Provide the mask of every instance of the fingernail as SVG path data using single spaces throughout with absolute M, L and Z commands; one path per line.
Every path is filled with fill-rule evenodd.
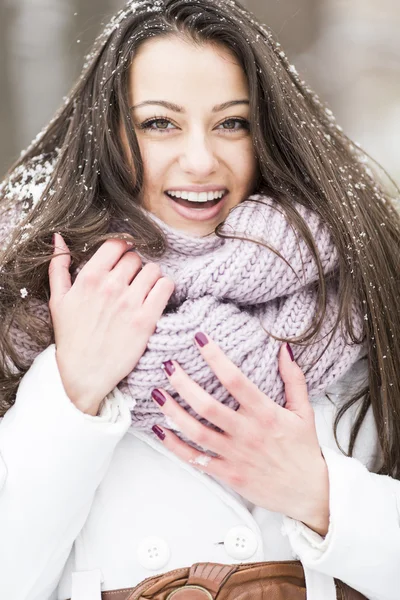
M 168 360 L 162 364 L 162 368 L 165 370 L 169 377 L 170 376 L 175 372 L 175 367 L 172 362 L 173 361 Z
M 208 340 L 205 334 L 198 332 L 195 336 L 195 340 L 196 340 L 200 347 L 204 347 L 207 343 L 208 345 Z
M 156 389 L 154 389 L 151 394 L 152 398 L 161 406 L 163 406 L 164 405 L 166 401 L 166 397 L 164 395 L 160 390 Z
M 289 343 L 286 343 L 286 347 L 292 362 L 294 362 L 295 359 L 294 358 L 293 352 L 291 347 Z
M 157 435 L 159 439 L 163 441 L 165 438 L 165 434 L 161 428 L 157 425 L 155 425 L 152 427 L 152 431 Z

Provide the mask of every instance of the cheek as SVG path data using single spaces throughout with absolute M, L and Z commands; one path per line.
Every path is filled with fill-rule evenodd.
M 161 144 L 145 144 L 140 144 L 140 148 L 144 167 L 144 177 L 147 187 L 153 188 L 162 186 L 164 177 L 168 170 L 169 162 L 168 157 L 163 149 Z
M 240 151 L 235 151 L 231 158 L 232 162 L 232 167 L 238 179 L 238 183 L 246 187 L 251 186 L 256 175 L 258 167 L 252 142 L 246 140 L 243 145 Z

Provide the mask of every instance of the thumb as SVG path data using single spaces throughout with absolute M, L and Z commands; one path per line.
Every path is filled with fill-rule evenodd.
M 289 344 L 285 343 L 281 347 L 279 355 L 279 371 L 285 387 L 285 391 L 286 403 L 285 408 L 297 414 L 301 417 L 307 417 L 312 409 L 309 402 L 308 395 L 307 385 L 304 374 L 295 361 L 292 350 Z
M 53 242 L 54 248 L 53 257 L 50 262 L 49 267 L 49 274 L 50 290 L 53 301 L 61 298 L 71 289 L 71 278 L 69 270 L 71 259 L 70 253 L 68 247 L 60 234 L 55 233 L 53 237 Z

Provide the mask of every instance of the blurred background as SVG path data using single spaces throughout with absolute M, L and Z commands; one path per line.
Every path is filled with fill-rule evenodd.
M 400 183 L 400 0 L 243 0 L 243 4 L 252 10 L 261 21 L 270 27 L 300 74 L 332 109 L 344 131 L 357 142 Z M 124 0 L 0 0 L 0 177 L 48 121 L 61 103 L 81 69 L 83 58 L 101 27 L 115 11 L 123 6 Z

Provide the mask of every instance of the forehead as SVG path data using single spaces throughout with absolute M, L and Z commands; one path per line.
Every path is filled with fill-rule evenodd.
M 174 36 L 147 40 L 139 49 L 132 63 L 130 87 L 132 99 L 135 103 L 150 99 L 167 99 L 171 101 L 179 101 L 182 105 L 185 99 L 196 102 L 208 95 L 211 104 L 215 104 L 219 101 L 233 100 L 238 95 L 246 97 L 248 93 L 247 79 L 235 56 L 225 46 L 208 43 L 198 45 Z

